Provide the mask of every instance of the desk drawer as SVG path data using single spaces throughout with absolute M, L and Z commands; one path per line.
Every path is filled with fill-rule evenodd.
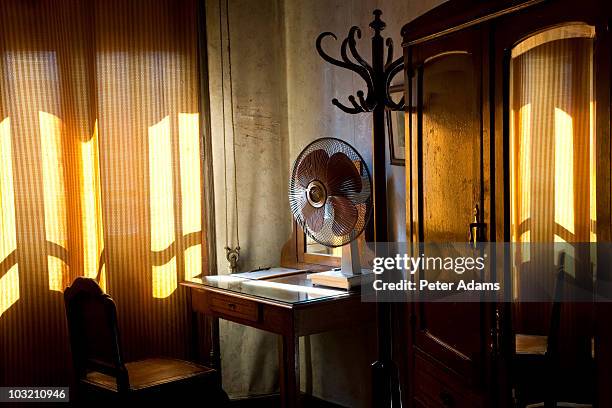
M 422 406 L 434 408 L 474 408 L 483 406 L 479 396 L 469 389 L 455 375 L 440 367 L 435 363 L 421 356 L 417 355 L 415 361 L 415 398 L 418 406 Z
M 209 306 L 212 311 L 219 314 L 243 319 L 255 322 L 259 320 L 259 308 L 257 303 L 253 301 L 220 295 L 213 293 L 211 293 L 209 301 Z

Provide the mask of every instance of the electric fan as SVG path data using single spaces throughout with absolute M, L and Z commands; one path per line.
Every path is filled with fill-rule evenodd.
M 290 208 L 296 221 L 313 240 L 327 247 L 339 247 L 350 243 L 350 268 L 344 267 L 339 271 L 330 271 L 308 275 L 313 283 L 347 289 L 359 283 L 362 272 L 356 240 L 364 230 L 369 220 L 372 210 L 371 177 L 365 161 L 355 149 L 341 139 L 325 137 L 315 140 L 300 153 L 294 163 L 290 180 L 289 193 Z

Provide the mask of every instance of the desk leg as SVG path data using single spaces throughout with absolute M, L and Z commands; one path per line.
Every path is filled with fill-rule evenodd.
M 281 406 L 284 408 L 298 408 L 300 405 L 300 379 L 299 356 L 299 337 L 294 335 L 289 335 L 285 336 L 281 336 L 279 340 L 279 357 L 280 379 L 280 388 Z

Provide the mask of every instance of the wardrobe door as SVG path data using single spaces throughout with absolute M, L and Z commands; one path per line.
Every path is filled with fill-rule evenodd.
M 469 29 L 409 48 L 410 68 L 415 73 L 416 91 L 416 115 L 412 115 L 412 142 L 411 155 L 415 177 L 408 181 L 407 189 L 411 192 L 413 206 L 408 226 L 414 240 L 425 243 L 467 242 L 469 236 L 469 226 L 474 218 L 474 208 L 478 207 L 480 221 L 487 222 L 490 205 L 488 194 L 490 177 L 487 157 L 489 132 L 484 130 L 488 110 L 486 85 L 488 78 L 483 68 L 485 29 Z M 435 361 L 435 369 L 440 369 L 449 374 L 448 380 L 463 383 L 470 389 L 478 388 L 483 382 L 488 340 L 489 322 L 493 305 L 474 297 L 474 302 L 466 303 L 434 302 L 417 302 L 413 303 L 414 331 L 412 339 L 413 366 Z M 470 279 L 466 274 L 459 276 L 453 271 L 419 271 L 418 279 L 448 282 Z M 417 373 L 415 392 L 418 400 L 419 383 L 421 375 Z M 442 406 L 446 397 L 440 396 Z M 429 385 L 421 389 L 432 389 Z
M 599 373 L 594 372 L 602 364 L 607 342 L 602 342 L 605 332 L 597 332 L 597 304 L 592 303 L 593 292 L 601 281 L 608 280 L 606 263 L 594 244 L 610 240 L 610 217 L 609 72 L 610 45 L 607 21 L 590 2 L 570 13 L 567 4 L 558 3 L 501 19 L 497 24 L 495 43 L 498 84 L 496 121 L 500 127 L 497 131 L 498 149 L 496 156 L 508 164 L 504 182 L 498 184 L 498 197 L 504 194 L 507 198 L 498 200 L 498 214 L 505 214 L 504 239 L 518 244 L 511 257 L 510 281 L 513 301 L 506 315 L 509 328 L 503 338 L 504 357 L 514 368 L 510 377 L 514 394 L 522 404 L 542 400 L 542 384 L 549 384 L 554 398 L 563 401 L 607 405 L 608 387 L 594 386 L 598 379 L 606 378 L 609 385 L 609 370 Z M 544 371 L 546 378 L 543 382 L 538 365 L 524 358 L 521 340 L 530 336 L 559 339 L 548 353 L 554 356 L 555 372 Z M 563 267 L 563 286 L 557 283 L 558 267 Z M 550 296 L 553 292 L 559 305 L 556 310 Z M 561 251 L 565 254 L 564 263 L 559 265 Z

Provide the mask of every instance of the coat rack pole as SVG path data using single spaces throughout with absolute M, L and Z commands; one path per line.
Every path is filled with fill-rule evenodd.
M 356 92 L 357 98 L 351 94 L 348 98 L 351 106 L 345 105 L 335 98 L 331 103 L 346 113 L 353 114 L 372 112 L 372 142 L 374 217 L 374 242 L 379 243 L 388 242 L 387 204 L 386 189 L 386 109 L 397 110 L 404 110 L 404 99 L 394 102 L 389 95 L 389 88 L 391 81 L 396 74 L 403 70 L 403 57 L 393 60 L 393 41 L 389 38 L 384 40 L 380 33 L 387 25 L 379 18 L 383 13 L 379 10 L 373 11 L 374 19 L 369 26 L 373 29 L 371 65 L 360 56 L 357 50 L 355 36 L 361 39 L 361 30 L 355 26 L 351 27 L 347 37 L 342 41 L 340 51 L 341 59 L 334 58 L 323 51 L 321 43 L 325 37 L 337 38 L 332 32 L 321 33 L 316 41 L 316 48 L 320 56 L 329 63 L 352 71 L 359 75 L 366 84 L 367 94 L 360 90 Z M 373 375 L 373 405 L 377 407 L 390 407 L 394 395 L 400 395 L 392 389 L 397 373 L 392 358 L 392 346 L 391 308 L 388 303 L 381 302 L 377 304 L 377 332 L 378 360 L 372 365 Z M 385 60 L 385 44 L 387 49 L 387 55 Z
M 379 18 L 381 13 L 377 9 L 378 13 L 374 11 L 376 18 L 370 25 L 374 30 L 375 34 L 372 38 L 372 66 L 374 73 L 374 89 L 377 101 L 383 101 L 383 103 L 377 103 L 373 110 L 372 137 L 373 171 L 374 186 L 373 190 L 374 196 L 374 208 L 375 242 L 388 242 L 387 233 L 388 228 L 387 219 L 386 190 L 386 174 L 385 153 L 386 149 L 385 138 L 385 106 L 383 97 L 384 91 L 384 42 L 380 32 L 385 28 L 385 23 Z
M 386 165 L 385 152 L 386 148 L 385 137 L 385 112 L 386 108 L 384 103 L 377 103 L 372 113 L 372 134 L 373 178 L 375 242 L 380 243 L 388 242 L 387 202 L 386 191 Z M 373 406 L 391 407 L 391 375 L 392 359 L 391 352 L 390 309 L 388 303 L 377 303 L 377 361 L 372 364 L 372 392 Z M 369 25 L 374 31 L 374 35 L 371 40 L 372 64 L 374 72 L 376 101 L 384 101 L 384 41 L 380 33 L 385 27 L 385 23 L 379 18 L 382 13 L 374 11 L 375 20 Z

